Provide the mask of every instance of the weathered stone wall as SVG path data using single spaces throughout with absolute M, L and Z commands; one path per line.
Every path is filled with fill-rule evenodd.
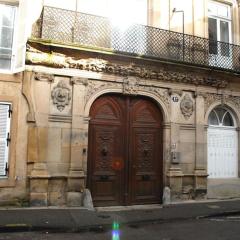
M 8 102 L 12 104 L 12 113 L 10 131 L 10 137 L 11 139 L 9 147 L 8 169 L 9 167 L 8 176 L 0 178 L 0 205 L 24 205 L 28 198 L 27 181 L 26 175 L 27 167 L 26 163 L 28 139 L 27 136 L 27 132 L 26 115 L 28 111 L 28 107 L 27 102 L 22 93 L 22 87 L 23 73 L 19 74 L 12 75 L 4 74 L 0 74 L 0 102 Z

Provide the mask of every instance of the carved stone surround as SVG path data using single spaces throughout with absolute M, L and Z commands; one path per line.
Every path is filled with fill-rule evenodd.
M 153 79 L 168 82 L 172 82 L 189 84 L 210 86 L 219 88 L 223 88 L 227 86 L 228 82 L 224 80 L 205 76 L 201 76 L 200 74 L 196 73 L 181 72 L 174 70 L 166 70 L 161 68 L 155 69 L 152 68 L 134 64 L 130 64 L 126 65 L 118 63 L 112 63 L 108 61 L 101 59 L 90 58 L 86 59 L 75 59 L 71 57 L 67 57 L 65 54 L 51 53 L 51 54 L 40 51 L 28 46 L 26 57 L 26 62 L 29 64 L 35 64 L 53 67 L 58 68 L 71 68 L 89 71 L 96 72 L 100 72 L 117 75 L 125 77 L 133 76 L 138 78 L 149 79 Z
M 169 91 L 168 89 L 157 87 L 159 86 L 148 85 L 143 81 L 142 80 L 141 82 L 139 78 L 129 77 L 130 78 L 125 77 L 127 78 L 123 78 L 122 82 L 109 82 L 93 80 L 88 80 L 87 91 L 85 97 L 85 102 L 86 102 L 95 94 L 104 90 L 111 89 L 117 89 L 124 94 L 129 95 L 139 95 L 142 91 L 142 93 L 147 92 L 156 96 L 166 105 L 167 109 L 170 109 L 170 100 Z
M 205 100 L 204 106 L 205 112 L 206 113 L 210 106 L 215 102 L 221 102 L 223 104 L 231 103 L 232 104 L 238 109 L 240 109 L 240 96 L 232 96 L 225 94 L 220 94 L 208 93 L 203 95 Z

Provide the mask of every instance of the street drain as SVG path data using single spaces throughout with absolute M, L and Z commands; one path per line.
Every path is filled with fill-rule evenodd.
M 235 211 L 231 212 L 228 212 L 220 214 L 216 214 L 215 216 L 210 216 L 206 218 L 212 221 L 240 221 L 240 212 L 238 211 L 233 212 Z

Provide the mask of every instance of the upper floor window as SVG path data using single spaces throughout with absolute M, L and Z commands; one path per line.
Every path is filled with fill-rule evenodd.
M 232 39 L 231 28 L 231 8 L 229 5 L 213 1 L 209 1 L 208 8 L 208 25 L 210 45 L 209 51 L 211 55 L 212 54 L 219 55 L 229 57 L 230 53 L 229 47 L 228 43 L 231 43 Z M 216 43 L 218 42 L 223 42 L 221 43 Z
M 17 7 L 3 4 L 0 4 L 0 69 L 2 70 L 6 70 L 11 71 L 13 66 L 13 59 L 14 51 L 13 53 L 14 37 L 14 30 L 16 15 L 16 8 Z

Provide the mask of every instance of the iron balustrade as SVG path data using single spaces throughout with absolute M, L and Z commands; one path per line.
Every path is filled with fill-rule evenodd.
M 179 62 L 226 70 L 240 73 L 240 46 L 223 42 L 216 41 L 212 41 L 208 39 L 186 34 L 165 30 L 149 26 L 140 25 L 136 24 L 123 28 L 116 26 L 107 18 L 78 12 L 50 7 L 44 7 L 43 11 L 32 32 L 32 37 L 64 43 L 74 43 L 86 47 L 99 48 L 112 51 L 118 53 L 128 54 L 150 58 Z

